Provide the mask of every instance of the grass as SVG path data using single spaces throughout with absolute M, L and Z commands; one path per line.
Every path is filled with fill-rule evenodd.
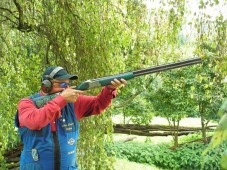
M 131 139 L 132 141 L 137 142 L 142 142 L 140 143 L 148 142 L 152 144 L 157 144 L 171 142 L 173 138 L 171 137 L 173 136 L 157 136 L 151 137 L 141 136 L 133 135 L 123 134 L 115 133 L 113 136 L 113 140 L 118 142 L 123 142 Z
M 116 159 L 116 161 L 114 167 L 115 170 L 159 170 L 159 169 L 155 167 L 150 165 L 142 164 L 137 163 L 128 161 L 129 160 L 120 159 Z

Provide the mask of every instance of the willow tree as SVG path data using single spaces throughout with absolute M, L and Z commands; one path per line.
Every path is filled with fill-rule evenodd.
M 1 131 L 7 129 L 7 135 L 1 137 L 1 154 L 7 148 L 12 138 L 16 141 L 13 123 L 13 117 L 15 113 L 17 103 L 19 99 L 39 90 L 39 82 L 42 72 L 39 71 L 50 65 L 59 65 L 65 67 L 68 71 L 79 75 L 79 81 L 102 76 L 119 72 L 124 69 L 124 63 L 123 48 L 130 40 L 130 26 L 125 29 L 128 21 L 133 22 L 136 18 L 128 16 L 127 10 L 133 3 L 126 1 L 61 1 L 36 0 L 32 1 L 16 0 L 9 1 L 2 0 L 0 4 L 1 11 L 0 16 L 1 27 L 0 34 L 3 47 L 1 50 L 1 68 L 2 72 L 1 77 L 1 105 L 5 105 L 1 109 L 1 114 L 9 115 L 5 117 L 0 117 L 3 121 Z M 78 156 L 80 169 L 112 169 L 111 161 L 107 156 L 104 149 L 104 142 L 109 138 L 112 128 L 110 118 L 108 114 L 103 114 L 100 116 L 82 120 L 80 129 L 81 133 L 78 146 Z M 133 10 L 139 10 L 141 2 L 137 1 L 137 7 Z M 88 94 L 96 94 L 98 91 L 89 91 Z M 108 132 L 106 139 L 105 132 Z

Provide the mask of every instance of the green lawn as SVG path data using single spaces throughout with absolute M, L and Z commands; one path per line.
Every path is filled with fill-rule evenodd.
M 136 163 L 135 162 L 131 162 L 127 160 L 121 159 L 116 159 L 115 165 L 114 166 L 115 170 L 160 170 L 157 168 L 149 165 Z

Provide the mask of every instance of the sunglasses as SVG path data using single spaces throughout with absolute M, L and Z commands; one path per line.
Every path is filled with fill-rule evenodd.
M 52 82 L 54 83 L 58 83 L 61 88 L 66 88 L 70 86 L 70 83 L 64 82 Z

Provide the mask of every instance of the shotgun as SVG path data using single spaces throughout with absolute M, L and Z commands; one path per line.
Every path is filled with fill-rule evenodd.
M 165 65 L 155 66 L 150 68 L 139 70 L 136 71 L 123 73 L 100 78 L 88 80 L 80 84 L 73 89 L 80 90 L 86 90 L 98 87 L 110 85 L 112 80 L 116 79 L 121 80 L 119 79 L 123 79 L 127 80 L 132 79 L 136 77 L 148 74 L 159 72 L 172 69 L 177 68 L 188 66 L 196 64 L 201 63 L 201 59 L 199 58 L 191 58 L 193 59 L 184 60 L 179 62 L 166 64 Z M 61 93 L 59 92 L 60 93 L 56 93 L 48 95 L 35 98 L 33 98 L 33 101 L 37 108 L 39 108 L 43 107 L 46 103 L 54 98 Z

